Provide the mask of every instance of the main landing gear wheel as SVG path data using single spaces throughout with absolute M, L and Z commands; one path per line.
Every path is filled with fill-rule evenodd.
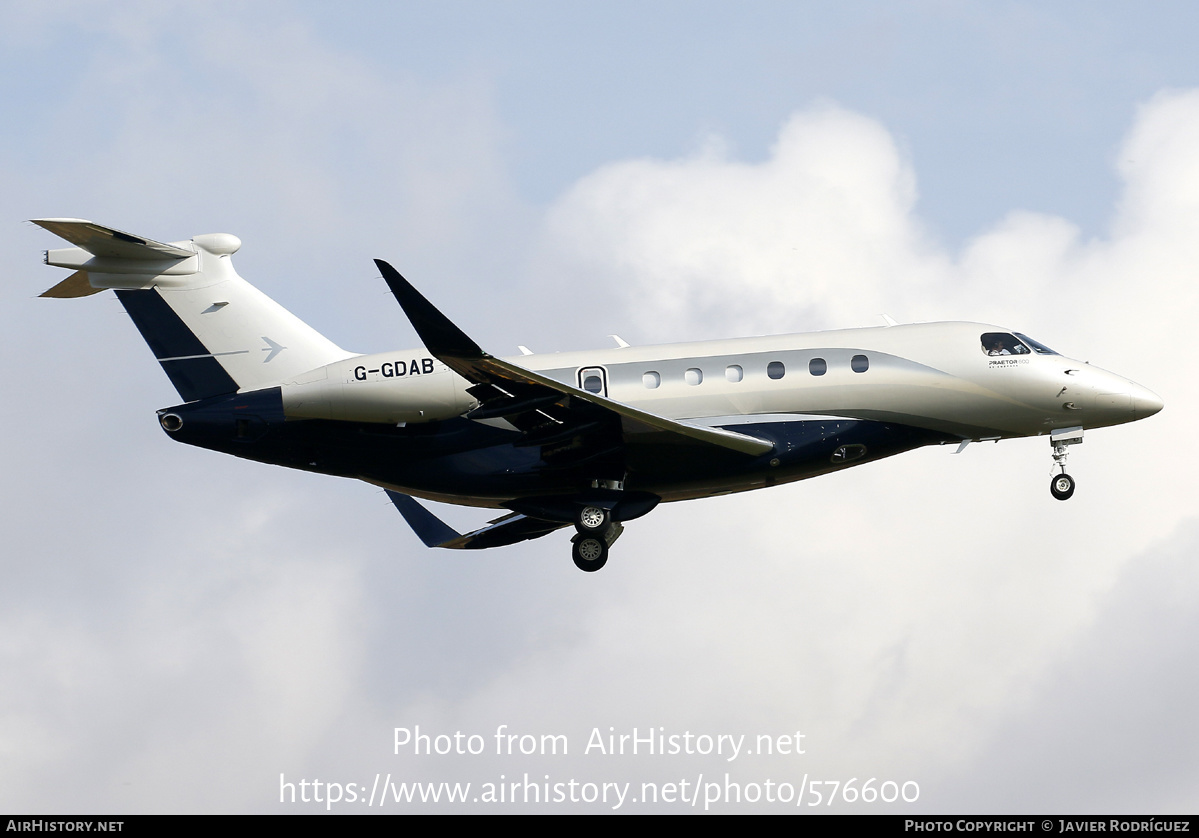
M 1067 500 L 1073 495 L 1076 485 L 1074 479 L 1069 475 L 1064 472 L 1053 477 L 1051 481 L 1051 492 L 1054 498 L 1061 500 Z
M 603 533 L 611 522 L 611 516 L 609 511 L 600 507 L 592 506 L 585 506 L 578 513 L 575 524 L 577 531 L 581 534 L 587 535 Z
M 575 541 L 572 547 L 572 557 L 575 564 L 578 568 L 586 572 L 598 571 L 605 565 L 608 558 L 608 546 L 601 536 L 586 536 Z

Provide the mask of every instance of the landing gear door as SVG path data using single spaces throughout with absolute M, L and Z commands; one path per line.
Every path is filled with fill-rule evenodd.
M 578 385 L 581 390 L 608 398 L 608 383 L 606 369 L 599 367 L 586 367 L 578 370 Z

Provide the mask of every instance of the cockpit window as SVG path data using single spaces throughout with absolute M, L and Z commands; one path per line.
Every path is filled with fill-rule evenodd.
M 1015 333 L 1018 338 L 1031 347 L 1037 354 L 1050 355 L 1057 355 L 1058 353 L 1044 345 L 1020 333 Z
M 1024 355 L 1030 354 L 1031 350 L 1014 335 L 1010 333 L 983 333 L 981 337 L 981 344 L 984 354 L 993 356 Z

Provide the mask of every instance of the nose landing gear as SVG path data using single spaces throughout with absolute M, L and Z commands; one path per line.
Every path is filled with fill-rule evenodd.
M 1083 439 L 1083 427 L 1074 427 L 1051 432 L 1050 438 L 1055 466 L 1061 469 L 1061 473 L 1052 477 L 1050 487 L 1053 498 L 1063 501 L 1069 499 L 1074 493 L 1076 486 L 1075 480 L 1065 472 L 1065 465 L 1068 454 L 1068 446 L 1081 443 Z
M 1070 498 L 1074 492 L 1075 488 L 1075 482 L 1073 478 L 1064 472 L 1051 478 L 1051 492 L 1054 498 L 1061 500 L 1066 500 Z

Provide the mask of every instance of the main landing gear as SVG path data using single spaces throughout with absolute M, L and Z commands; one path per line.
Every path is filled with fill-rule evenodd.
M 641 490 L 626 490 L 622 480 L 595 480 L 575 494 L 517 498 L 504 505 L 512 511 L 536 520 L 550 522 L 556 527 L 573 525 L 576 531 L 572 539 L 572 559 L 579 568 L 588 572 L 599 570 L 606 562 L 609 549 L 622 533 L 624 523 L 648 514 L 662 499 L 657 495 Z
M 609 548 L 623 532 L 623 526 L 618 522 L 613 522 L 610 510 L 597 506 L 588 505 L 580 508 L 575 520 L 575 526 L 577 533 L 572 540 L 572 559 L 577 567 L 586 572 L 593 572 L 603 568 L 608 558 Z
M 608 562 L 608 550 L 626 528 L 620 521 L 640 517 L 657 505 L 659 499 L 655 496 L 642 493 L 631 496 L 625 494 L 625 480 L 596 480 L 591 482 L 591 493 L 582 497 L 582 503 L 574 514 L 574 528 L 577 532 L 571 540 L 571 558 L 578 569 L 593 574 Z
M 604 531 L 611 522 L 611 514 L 609 510 L 595 506 L 583 506 L 576 517 L 575 525 L 577 530 L 580 534 L 594 534 Z
M 1063 501 L 1069 499 L 1074 493 L 1076 486 L 1075 479 L 1065 472 L 1065 465 L 1068 454 L 1068 446 L 1083 442 L 1083 427 L 1075 427 L 1051 432 L 1052 456 L 1056 467 L 1061 469 L 1061 473 L 1051 477 L 1050 491 L 1054 498 Z

